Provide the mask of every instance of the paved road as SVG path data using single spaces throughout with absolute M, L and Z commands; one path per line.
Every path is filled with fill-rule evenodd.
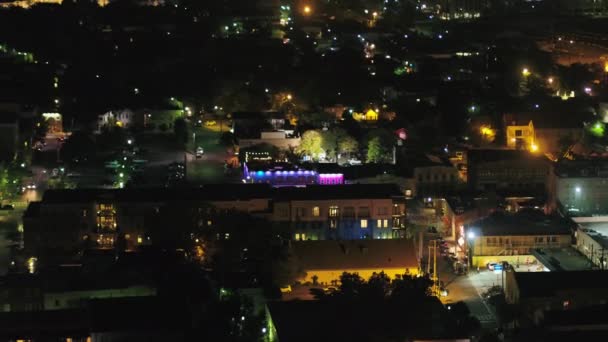
M 447 304 L 462 301 L 466 303 L 472 315 L 479 319 L 484 329 L 493 329 L 497 326 L 495 316 L 491 308 L 482 298 L 481 295 L 486 289 L 495 284 L 492 281 L 496 279 L 492 272 L 470 273 L 467 275 L 458 275 L 454 274 L 451 264 L 445 259 L 438 256 L 437 263 L 438 277 L 444 284 L 449 293 L 447 297 L 441 297 L 442 302 Z

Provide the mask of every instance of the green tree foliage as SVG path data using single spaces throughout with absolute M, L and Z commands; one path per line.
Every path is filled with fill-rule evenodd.
M 300 131 L 305 130 L 314 129 L 318 129 L 322 128 L 324 123 L 329 124 L 335 121 L 335 116 L 332 114 L 324 112 L 320 112 L 316 111 L 317 112 L 305 112 L 298 115 L 298 127 Z
M 339 143 L 339 152 L 342 154 L 350 154 L 358 152 L 358 148 L 359 146 L 358 142 L 354 137 L 350 136 L 345 136 Z
M 94 141 L 90 134 L 82 131 L 76 131 L 66 140 L 61 149 L 61 157 L 64 161 L 72 163 L 76 162 L 77 163 L 89 161 L 95 158 L 96 150 L 95 142 Z
M 265 334 L 263 329 L 266 325 L 266 321 L 263 312 L 255 312 L 252 301 L 248 297 L 237 294 L 231 294 L 224 297 L 221 301 L 213 303 L 208 311 L 213 313 L 210 317 L 210 321 L 205 326 L 209 328 L 203 333 L 207 335 L 203 340 L 216 341 L 230 341 L 237 342 L 264 341 Z
M 340 153 L 340 143 L 348 136 L 346 131 L 340 128 L 336 128 L 334 129 L 321 132 L 321 147 L 326 154 L 328 159 L 333 160 L 337 159 L 337 154 Z
M 390 157 L 390 152 L 382 143 L 380 137 L 372 137 L 368 142 L 367 159 L 365 160 L 369 163 L 380 163 L 388 161 Z
M 318 131 L 312 130 L 308 130 L 302 135 L 300 144 L 297 150 L 298 153 L 310 156 L 315 160 L 318 160 L 319 156 L 323 151 L 322 146 L 322 135 Z
M 234 134 L 230 132 L 224 132 L 220 135 L 219 139 L 219 143 L 223 146 L 229 148 L 233 147 L 238 144 L 238 142 Z
M 183 118 L 177 118 L 174 122 L 173 131 L 174 129 L 174 137 L 177 143 L 183 146 L 188 142 L 189 134 L 189 130 L 188 125 L 185 119 Z
M 395 139 L 390 131 L 383 129 L 376 129 L 367 134 L 367 162 L 376 163 L 381 163 L 390 161 L 391 159 L 392 148 L 394 143 L 394 139 Z
M 40 119 L 36 124 L 34 128 L 34 139 L 36 140 L 40 140 L 45 138 L 49 128 L 48 123 L 45 119 Z
M 97 136 L 96 143 L 96 147 L 101 151 L 107 151 L 118 150 L 122 148 L 126 144 L 127 138 L 127 133 L 124 128 L 116 126 L 106 126 L 101 129 L 101 133 Z

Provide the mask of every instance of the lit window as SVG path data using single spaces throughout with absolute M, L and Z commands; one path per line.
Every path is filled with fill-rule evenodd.
M 329 209 L 329 216 L 332 217 L 338 217 L 339 215 L 339 208 L 336 206 L 330 206 Z
M 312 208 L 312 213 L 313 217 L 319 217 L 320 215 L 320 208 L 317 206 L 316 206 Z
M 386 219 L 383 220 L 384 224 L 384 228 L 388 228 L 388 220 Z
M 361 228 L 367 228 L 368 226 L 368 220 L 366 219 L 362 219 L 361 222 Z
M 300 234 L 298 233 L 295 234 L 295 239 L 298 240 L 300 240 Z
M 230 237 L 230 234 L 229 233 L 225 233 L 225 238 L 227 241 Z
M 211 226 L 212 225 L 212 221 L 210 220 L 207 221 L 207 226 Z
M 306 234 L 302 233 L 301 236 L 301 240 L 306 240 Z
M 377 227 L 380 228 L 382 227 L 382 220 L 378 219 L 377 222 Z
M 141 236 L 138 236 L 137 238 L 137 242 L 138 244 L 142 244 L 143 242 L 143 240 Z
M 337 228 L 337 221 L 334 219 L 330 219 L 329 223 L 329 227 L 333 229 Z

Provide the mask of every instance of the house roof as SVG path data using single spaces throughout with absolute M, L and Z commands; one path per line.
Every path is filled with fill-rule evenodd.
M 514 272 L 515 280 L 519 289 L 520 298 L 541 297 L 549 297 L 557 295 L 557 292 L 564 291 L 573 291 L 598 290 L 604 291 L 608 286 L 608 271 L 579 271 L 557 272 Z
M 571 177 L 582 178 L 590 178 L 599 177 L 603 178 L 608 177 L 608 159 L 591 159 L 589 160 L 563 160 L 556 164 L 554 171 L 557 176 L 565 178 Z
M 275 111 L 261 111 L 257 112 L 232 112 L 232 119 L 237 120 L 255 120 L 270 119 L 274 118 L 279 119 L 285 119 L 285 114 L 281 112 Z
M 523 150 L 501 149 L 472 149 L 468 151 L 467 156 L 469 163 L 473 164 L 478 163 L 490 162 L 505 161 L 522 161 L 543 160 L 543 157 L 541 156 L 534 155 L 527 151 Z
M 447 314 L 445 308 L 436 297 L 429 297 L 414 310 L 403 310 L 402 306 L 380 301 L 374 304 L 372 308 L 356 302 L 312 301 L 283 301 L 269 302 L 268 307 L 272 321 L 280 341 L 309 341 L 316 340 L 333 341 L 364 341 L 411 340 L 405 337 L 415 337 L 421 340 L 439 340 L 440 336 L 452 341 L 451 336 L 445 336 L 444 328 L 450 319 Z M 373 311 L 372 315 L 362 314 L 368 311 Z M 401 339 L 394 338 L 401 335 Z M 392 339 L 386 338 L 391 335 Z
M 393 197 L 402 197 L 403 195 L 395 184 L 350 184 L 348 185 L 309 185 L 305 187 L 284 187 L 275 189 L 275 199 L 280 200 L 320 200 L 343 199 L 385 199 Z
M 335 241 L 331 240 L 294 242 L 292 245 L 294 253 L 304 270 L 333 270 L 362 269 L 404 268 L 415 268 L 419 266 L 413 241 L 409 239 L 391 239 L 387 240 L 368 240 L 346 241 Z
M 504 121 L 507 126 L 513 125 L 516 126 L 521 126 L 528 125 L 531 120 L 536 130 L 537 129 L 582 129 L 585 121 L 591 120 L 593 114 L 590 112 L 555 111 L 554 111 L 548 112 L 523 112 L 504 114 Z
M 521 210 L 515 214 L 509 214 L 500 212 L 496 212 L 489 216 L 480 220 L 471 223 L 467 225 L 467 230 L 472 231 L 478 236 L 511 236 L 534 235 L 567 235 L 571 234 L 571 229 L 575 224 L 568 219 L 554 216 L 547 216 L 537 210 L 527 210 Z
M 116 189 L 82 189 L 60 190 L 48 190 L 44 193 L 42 203 L 70 203 L 79 202 L 84 203 L 104 200 L 109 200 L 121 202 L 135 202 L 139 201 L 144 202 L 167 201 L 171 200 L 178 201 L 198 200 L 203 201 L 241 200 L 270 198 L 272 195 L 272 190 L 269 184 L 210 184 L 198 188 L 180 189 L 158 188 Z

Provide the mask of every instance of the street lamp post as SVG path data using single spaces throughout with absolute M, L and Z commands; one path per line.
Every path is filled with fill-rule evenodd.
M 467 237 L 468 257 L 468 267 L 469 269 L 473 267 L 473 246 L 476 235 L 473 231 L 468 231 L 467 233 Z

